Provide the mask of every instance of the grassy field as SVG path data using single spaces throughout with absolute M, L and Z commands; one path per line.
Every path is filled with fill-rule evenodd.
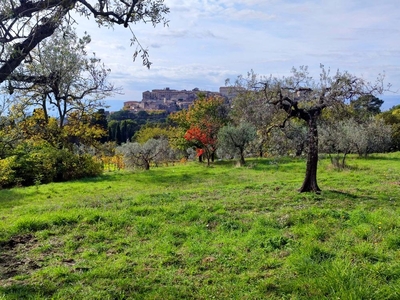
M 297 192 L 304 178 L 305 160 L 274 159 L 248 160 L 248 167 L 238 168 L 231 162 L 216 162 L 211 168 L 195 163 L 156 168 L 146 172 L 110 172 L 99 178 L 0 191 L 0 299 L 400 299 L 400 152 L 361 159 L 353 157 L 348 160 L 350 168 L 340 171 L 332 169 L 328 160 L 321 159 L 318 176 L 322 194 L 301 194 Z

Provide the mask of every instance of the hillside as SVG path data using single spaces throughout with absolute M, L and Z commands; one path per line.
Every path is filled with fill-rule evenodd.
M 218 162 L 210 167 L 193 163 L 154 168 L 149 171 L 107 173 L 99 178 L 0 191 L 0 299 L 278 299 L 400 299 L 400 153 L 373 156 L 363 159 L 353 156 L 348 160 L 349 168 L 342 171 L 334 170 L 327 159 L 321 159 L 318 176 L 322 194 L 297 193 L 305 172 L 305 161 L 293 159 L 250 159 L 246 168 L 236 168 L 233 162 Z

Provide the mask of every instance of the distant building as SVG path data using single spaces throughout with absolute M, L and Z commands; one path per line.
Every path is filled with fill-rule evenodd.
M 143 104 L 141 102 L 137 101 L 126 101 L 128 102 L 124 102 L 124 109 L 134 111 L 139 111 L 143 110 Z
M 143 92 L 142 97 L 142 101 L 130 101 L 124 102 L 124 109 L 137 112 L 143 110 L 149 111 L 156 110 L 164 110 L 168 112 L 173 112 L 184 109 L 187 109 L 197 98 L 198 93 L 203 93 L 207 96 L 221 96 L 229 98 L 229 91 L 224 88 L 220 88 L 220 92 L 202 91 L 195 87 L 193 90 L 174 90 L 167 87 L 164 89 L 153 89 L 151 92 L 147 91 Z M 221 93 L 221 89 L 223 89 L 224 93 Z

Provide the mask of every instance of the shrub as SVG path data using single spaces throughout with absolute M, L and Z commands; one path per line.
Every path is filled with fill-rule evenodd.
M 9 186 L 10 185 L 14 183 L 15 179 L 15 170 L 14 170 L 16 163 L 15 164 L 16 158 L 16 156 L 6 158 L 0 160 L 0 188 Z
M 88 177 L 93 177 L 101 175 L 103 171 L 102 162 L 95 160 L 92 156 L 88 154 L 78 155 L 73 153 L 66 149 L 58 150 L 56 165 L 55 164 L 56 174 L 55 181 L 66 181 Z
M 55 166 L 57 150 L 46 143 L 41 143 L 37 144 L 30 142 L 24 142 L 18 146 L 15 152 L 16 157 L 15 178 L 19 178 L 22 182 L 23 185 L 31 185 L 38 181 L 45 183 L 53 182 L 56 172 L 54 166 Z
M 66 181 L 88 177 L 92 177 L 101 175 L 103 171 L 102 162 L 97 160 L 92 156 L 88 154 L 76 154 L 67 149 L 58 149 L 51 146 L 45 142 L 37 143 L 29 141 L 25 141 L 16 148 L 13 156 L 0 160 L 0 187 L 8 187 L 20 184 L 26 186 L 41 183 L 47 183 L 55 181 Z

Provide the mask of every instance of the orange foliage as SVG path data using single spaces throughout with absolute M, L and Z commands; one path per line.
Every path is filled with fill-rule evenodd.
M 108 171 L 114 171 L 124 169 L 125 165 L 124 165 L 122 156 L 120 155 L 116 155 L 112 156 L 101 156 L 100 159 L 101 160 L 103 164 L 103 168 L 107 170 Z

